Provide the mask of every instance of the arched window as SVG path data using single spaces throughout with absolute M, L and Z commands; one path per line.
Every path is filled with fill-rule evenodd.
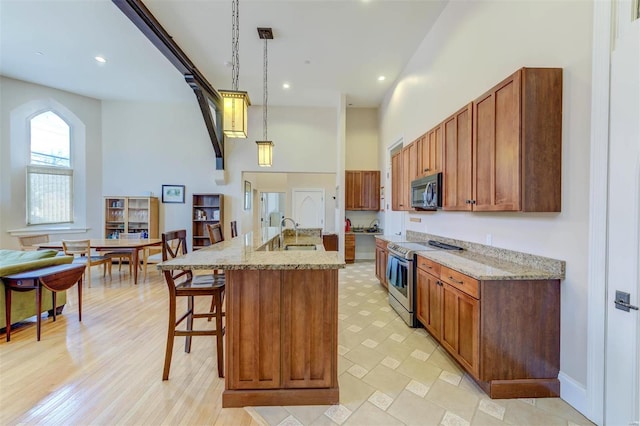
M 33 116 L 29 121 L 30 161 L 27 167 L 27 225 L 63 223 L 69 223 L 73 221 L 73 168 L 72 170 L 70 127 L 62 118 L 52 111 L 46 111 Z

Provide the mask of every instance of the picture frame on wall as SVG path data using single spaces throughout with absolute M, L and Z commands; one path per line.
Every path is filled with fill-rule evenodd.
M 252 198 L 251 182 L 245 180 L 244 183 L 244 210 L 250 210 L 251 208 L 251 196 Z
M 162 185 L 162 203 L 185 203 L 185 185 Z

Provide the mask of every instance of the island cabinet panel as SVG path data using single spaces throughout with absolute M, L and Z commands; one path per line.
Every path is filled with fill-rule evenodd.
M 281 321 L 280 309 L 273 309 L 280 305 L 281 286 L 280 271 L 258 270 L 248 270 L 244 271 L 233 271 L 233 275 L 240 277 L 227 290 L 227 325 L 227 334 L 236 344 L 227 346 L 230 385 L 235 389 L 262 389 L 279 388 L 281 384 L 280 363 L 280 325 Z
M 339 392 L 337 376 L 337 295 L 338 269 L 260 270 L 232 270 L 226 270 L 226 338 L 227 366 L 223 399 L 223 407 L 235 407 L 263 405 L 330 405 L 339 403 Z
M 318 271 L 308 270 L 284 271 L 283 276 L 283 381 L 284 388 L 329 388 L 337 382 L 337 367 L 333 361 L 338 356 L 334 351 L 338 344 L 334 340 L 337 336 L 337 306 L 331 302 L 337 298 L 337 277 L 335 271 L 327 270 Z
M 376 275 L 383 287 L 388 288 L 388 284 L 386 278 L 386 272 L 388 257 L 387 245 L 387 241 L 379 239 L 376 239 Z
M 478 376 L 479 366 L 479 301 L 458 290 L 445 282 L 442 288 L 443 299 L 442 336 L 441 343 L 460 363 L 473 375 Z

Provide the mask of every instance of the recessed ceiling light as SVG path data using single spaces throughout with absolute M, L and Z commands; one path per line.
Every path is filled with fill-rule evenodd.
M 43 56 L 44 54 L 43 52 L 39 51 L 35 52 L 35 54 L 39 56 Z
M 284 82 L 282 86 L 284 89 L 288 89 L 290 88 L 290 84 L 285 82 L 285 84 Z
M 378 77 L 377 80 L 379 81 L 383 81 L 387 78 L 386 77 L 382 75 Z
M 102 63 L 106 63 L 107 61 L 104 57 L 100 56 L 95 56 L 94 58 L 97 62 Z

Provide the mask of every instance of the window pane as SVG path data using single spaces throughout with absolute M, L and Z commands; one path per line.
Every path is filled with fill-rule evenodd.
M 28 216 L 27 221 L 28 225 L 40 224 L 63 223 L 72 222 L 72 189 L 73 171 L 70 169 L 65 169 L 53 167 L 33 166 L 27 167 L 27 184 L 28 188 L 27 207 Z
M 30 120 L 31 152 L 31 164 L 50 165 L 64 167 L 70 167 L 70 128 L 59 116 L 51 111 L 47 111 L 34 117 Z

